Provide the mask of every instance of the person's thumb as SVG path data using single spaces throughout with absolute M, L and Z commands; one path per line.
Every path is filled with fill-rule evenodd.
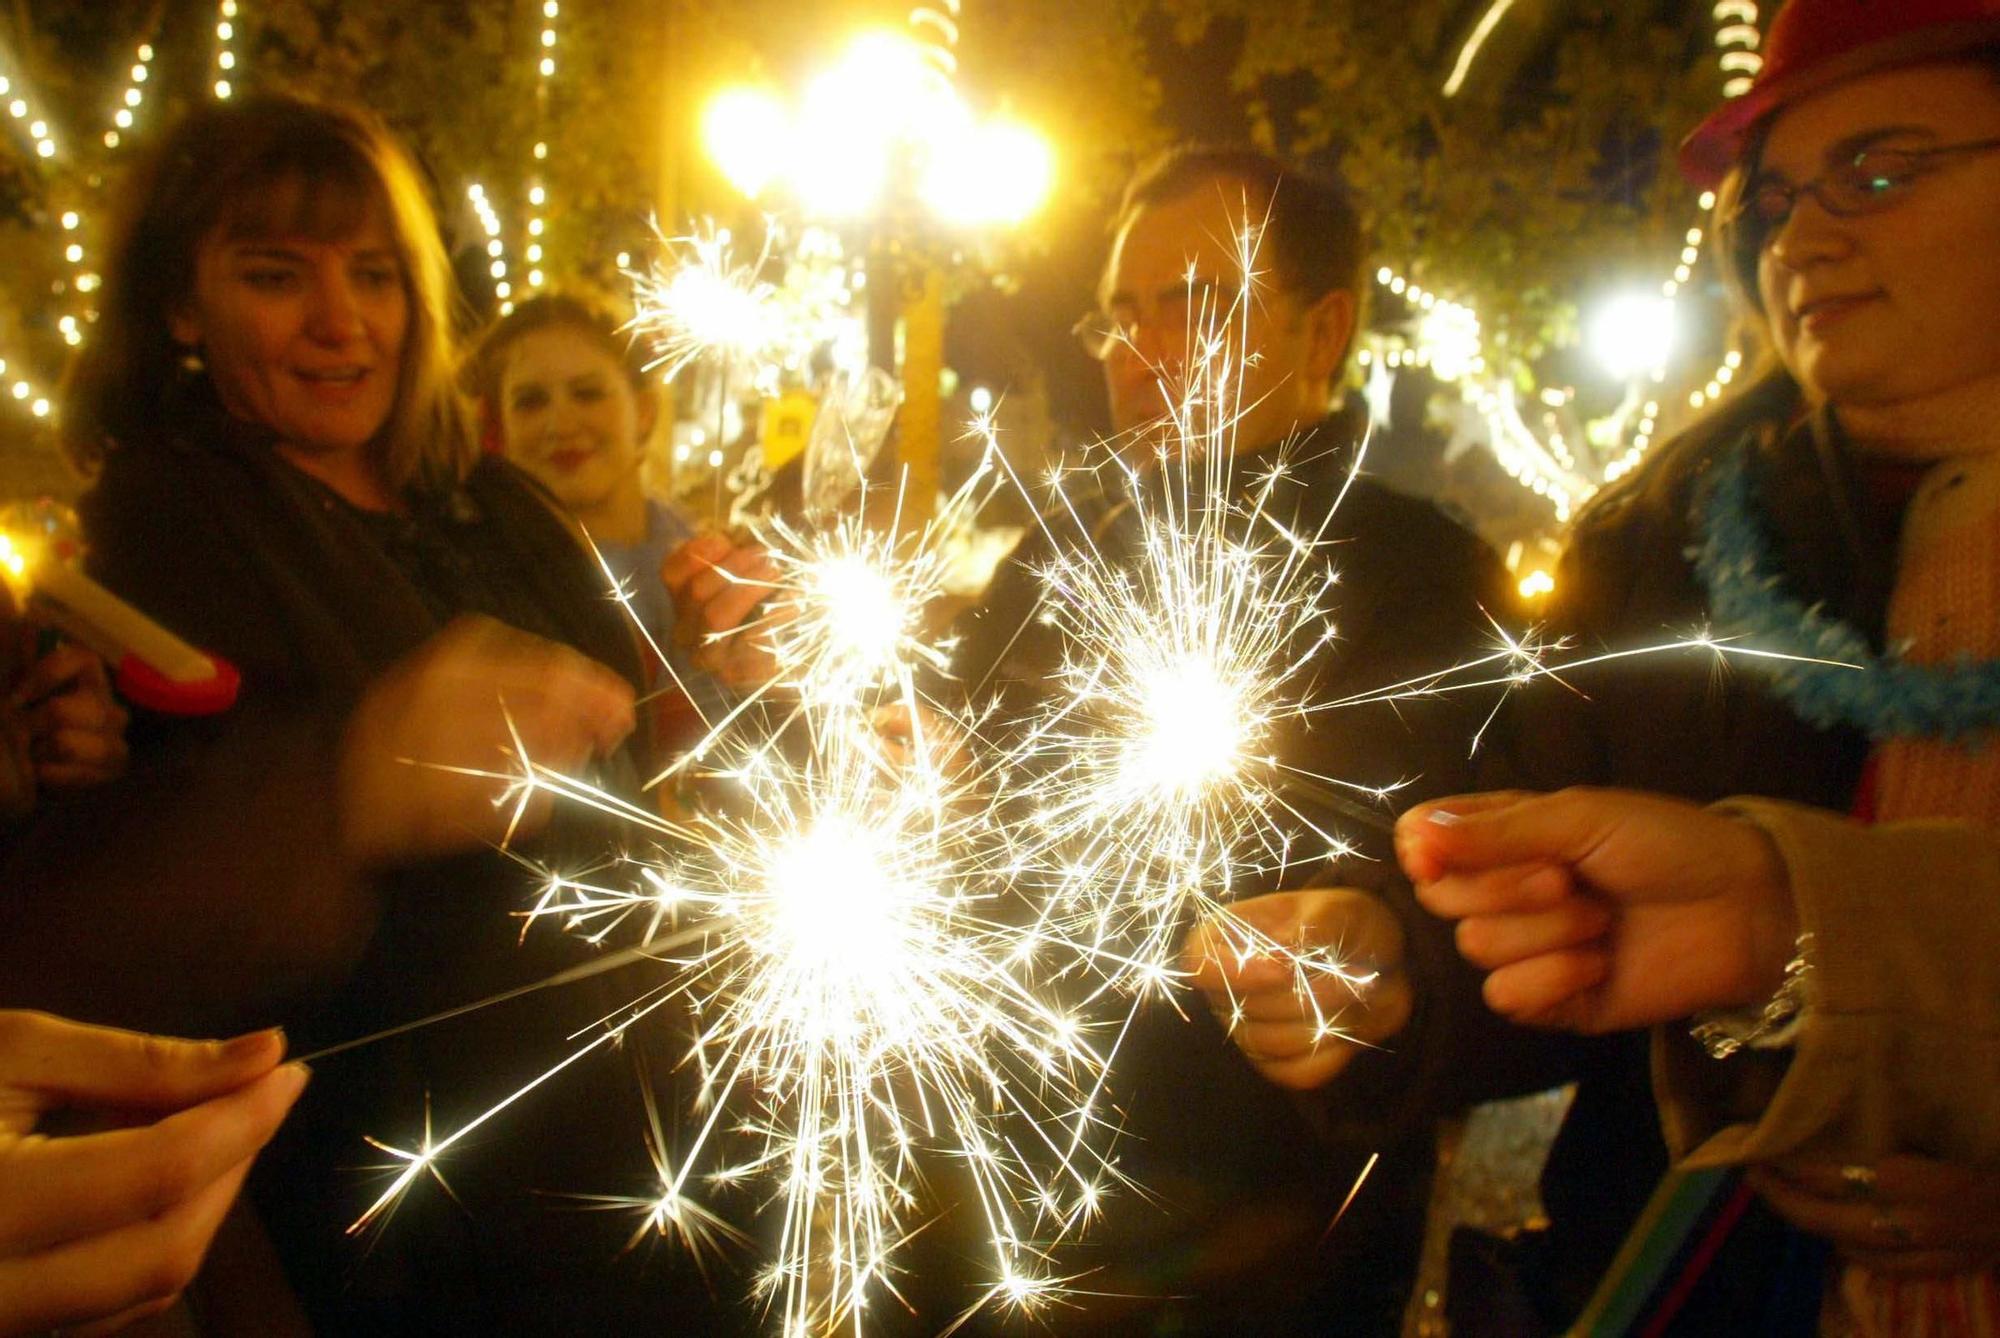
M 1469 874 L 1509 865 L 1567 861 L 1567 853 L 1584 846 L 1590 816 L 1586 808 L 1565 801 L 1575 790 L 1548 795 L 1522 791 L 1501 791 L 1448 797 L 1418 805 L 1405 812 L 1397 822 L 1395 839 L 1398 858 L 1407 876 L 1416 882 L 1430 882 L 1449 874 Z

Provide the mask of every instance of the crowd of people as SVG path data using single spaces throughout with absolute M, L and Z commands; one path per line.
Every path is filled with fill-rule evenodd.
M 1549 1229 L 1458 1261 L 1450 1312 L 1457 1333 L 1557 1333 L 1641 1293 L 1610 1332 L 1982 1336 L 2000 1327 L 2000 666 L 2000 9 L 1990 0 L 1790 0 L 1772 25 L 1759 78 L 1686 141 L 1682 169 L 1718 197 L 1714 242 L 1770 366 L 1578 515 L 1557 578 L 1550 633 L 1609 648 L 1699 625 L 1791 660 L 1649 659 L 1510 703 L 1469 757 L 1470 718 L 1449 702 L 1307 714 L 1270 745 L 1281 766 L 1420 777 L 1390 838 L 1236 904 L 1275 941 L 1337 949 L 1378 973 L 1362 997 L 1188 932 L 1184 997 L 1140 1010 L 1113 1064 L 1125 1172 L 1153 1193 L 1113 1208 L 1078 1248 L 1090 1281 L 1049 1324 L 1087 1333 L 1397 1333 L 1416 1268 L 1439 1121 L 1490 1098 L 1575 1086 L 1542 1186 Z M 754 633 L 764 553 L 694 529 L 641 481 L 661 406 L 624 334 L 581 300 L 528 300 L 461 353 L 440 229 L 407 152 L 368 114 L 273 93 L 194 109 L 134 172 L 103 280 L 100 321 L 65 384 L 64 445 L 91 485 L 80 508 L 92 574 L 241 675 L 236 701 L 206 716 L 122 704 L 101 662 L 4 610 L 0 873 L 0 1334 L 172 1322 L 176 1333 L 751 1332 L 763 1317 L 679 1254 L 621 1258 L 630 1224 L 550 1204 L 541 1189 L 624 1192 L 651 1128 L 633 1076 L 674 1070 L 664 1035 L 581 1064 L 448 1174 L 452 1193 L 414 1198 L 374 1253 L 345 1236 L 368 1186 L 350 1170 L 369 1136 L 524 1081 L 523 1041 L 577 1034 L 615 998 L 584 987 L 371 1044 L 310 1089 L 297 1055 L 559 972 L 591 952 L 563 935 L 518 935 L 524 869 L 496 847 L 595 856 L 607 843 L 586 815 L 496 803 L 507 749 L 635 795 L 682 736 L 666 708 L 760 689 L 775 667 Z M 1185 375 L 1188 313 L 1241 291 L 1239 235 L 1263 227 L 1265 282 L 1248 308 L 1235 477 L 1290 460 L 1266 514 L 1341 537 L 1341 647 L 1310 691 L 1325 702 L 1430 668 L 1438 647 L 1469 645 L 1505 592 L 1498 558 L 1450 518 L 1350 470 L 1366 422 L 1342 397 L 1370 256 L 1352 193 L 1251 151 L 1187 146 L 1144 169 L 1125 192 L 1086 342 L 1135 461 L 1129 485 L 1051 512 L 954 627 L 951 682 L 985 694 L 1043 692 L 1061 656 L 1031 575 L 1051 546 L 1088 543 L 1114 565 L 1139 559 L 1135 501 L 1187 484 L 1154 430 Z M 924 1329 L 962 1311 L 970 1289 L 948 1206 L 899 1283 Z M 1690 1184 L 1719 1185 L 1680 1237 L 1664 1230 Z

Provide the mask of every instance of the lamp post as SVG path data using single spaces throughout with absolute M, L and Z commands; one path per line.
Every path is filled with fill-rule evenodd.
M 785 201 L 810 216 L 841 222 L 863 236 L 871 307 L 870 338 L 872 360 L 900 374 L 905 398 L 898 429 L 898 457 L 909 482 L 901 514 L 914 525 L 931 516 L 938 486 L 946 276 L 963 244 L 987 231 L 1020 223 L 1040 209 L 1053 179 L 1052 156 L 1043 139 L 1024 125 L 977 118 L 955 87 L 956 1 L 920 9 L 911 16 L 915 32 L 872 31 L 854 38 L 839 61 L 808 83 L 796 107 L 765 91 L 726 89 L 710 101 L 702 122 L 706 148 L 730 183 L 754 201 Z

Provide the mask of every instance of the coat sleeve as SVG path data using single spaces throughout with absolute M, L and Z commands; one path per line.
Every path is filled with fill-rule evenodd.
M 1340 1111 L 1378 1109 L 1391 1119 L 1421 1120 L 1570 1083 L 1602 1064 L 1617 1038 L 1590 1038 L 1516 1025 L 1493 1013 L 1483 1002 L 1484 975 L 1457 954 L 1454 927 L 1424 912 L 1390 859 L 1372 867 L 1342 866 L 1341 878 L 1378 893 L 1397 914 L 1407 933 L 1406 966 L 1417 1004 L 1411 1023 L 1382 1053 L 1363 1054 L 1332 1087 L 1328 1097 Z M 1363 655 L 1347 682 L 1379 684 L 1438 669 L 1493 647 L 1497 625 L 1518 636 L 1526 630 L 1503 567 L 1489 549 L 1435 514 L 1370 517 L 1368 523 L 1405 536 L 1397 545 L 1379 546 L 1347 585 L 1381 592 L 1363 603 L 1364 620 L 1353 628 Z M 1455 793 L 1517 788 L 1544 789 L 1607 781 L 1588 701 L 1562 684 L 1539 679 L 1499 700 L 1477 694 L 1400 708 L 1401 725 L 1374 724 L 1377 746 L 1396 750 L 1417 778 L 1398 805 Z M 1567 643 L 1585 654 L 1615 639 L 1646 540 L 1635 536 L 1629 498 L 1613 498 L 1581 519 L 1557 567 L 1555 597 L 1538 622 L 1543 644 Z
M 1371 891 L 1393 910 L 1405 932 L 1405 965 L 1416 1005 L 1409 1026 L 1380 1050 L 1364 1052 L 1318 1097 L 1316 1118 L 1381 1141 L 1477 1102 L 1542 1090 L 1567 1080 L 1572 1039 L 1513 1026 L 1484 1006 L 1483 975 L 1458 956 L 1453 927 L 1419 906 L 1383 835 L 1357 832 L 1370 858 L 1339 862 L 1332 881 Z M 1440 670 L 1491 648 L 1496 620 L 1505 625 L 1513 608 L 1504 567 L 1486 545 L 1428 505 L 1383 496 L 1353 518 L 1354 549 L 1341 561 L 1343 659 L 1331 690 L 1341 696 L 1375 689 Z M 1470 694 L 1327 712 L 1313 744 L 1327 774 L 1369 783 L 1407 782 L 1394 798 L 1396 807 L 1481 787 L 1490 740 L 1473 748 L 1494 700 Z
M 277 1021 L 337 982 L 358 957 L 379 914 L 372 886 L 341 856 L 333 781 L 345 711 L 327 712 L 304 687 L 249 555 L 233 550 L 217 517 L 203 514 L 175 487 L 126 486 L 115 480 L 86 501 L 94 573 L 106 585 L 189 640 L 235 661 L 245 677 L 240 700 L 227 714 L 209 720 L 134 719 L 131 771 L 117 782 L 51 798 L 0 854 L 0 993 L 9 1004 L 50 1008 L 105 1022 L 196 1034 L 216 1034 Z
M 1987 1165 L 2000 1161 L 2000 837 L 1969 823 L 1929 820 L 1867 826 L 1816 808 L 1744 797 L 1723 802 L 1717 810 L 1753 823 L 1772 837 L 1789 875 L 1802 929 L 1814 935 L 1809 1007 L 1795 1046 L 1788 1052 L 1747 1051 L 1715 1061 L 1680 1026 L 1655 1033 L 1655 1084 L 1670 1147 L 1700 1167 L 1804 1155 L 1868 1163 L 1895 1152 Z

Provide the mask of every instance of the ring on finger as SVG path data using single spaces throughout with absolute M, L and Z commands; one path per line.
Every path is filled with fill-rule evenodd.
M 1840 1167 L 1839 1176 L 1851 1196 L 1863 1200 L 1872 1199 L 1876 1193 L 1877 1173 L 1871 1165 L 1851 1164 Z
M 1912 1243 L 1913 1237 L 1909 1228 L 1889 1212 L 1885 1211 L 1876 1214 L 1870 1221 L 1870 1230 L 1877 1234 L 1885 1237 L 1894 1244 L 1900 1246 L 1907 1246 Z

